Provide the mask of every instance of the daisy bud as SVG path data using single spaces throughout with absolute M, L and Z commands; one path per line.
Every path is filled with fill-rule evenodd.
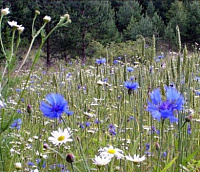
M 17 29 L 20 34 L 24 31 L 25 28 L 21 25 L 19 25 L 19 27 Z
M 18 170 L 22 169 L 22 166 L 20 162 L 18 162 L 14 164 L 16 169 Z
M 4 8 L 6 9 L 2 9 L 1 12 L 2 15 L 8 15 L 10 13 L 9 8 Z
M 192 115 L 187 116 L 185 118 L 185 122 L 191 122 L 192 118 Z
M 40 15 L 40 11 L 36 10 L 35 9 L 35 14 L 38 15 Z
M 27 107 L 27 111 L 29 114 L 30 115 L 32 111 L 31 105 L 28 105 Z
M 120 166 L 116 166 L 115 169 L 116 171 L 120 171 Z
M 69 163 L 70 163 L 74 162 L 75 158 L 75 156 L 74 155 L 70 153 L 70 155 L 69 153 L 66 157 L 66 161 Z
M 45 16 L 43 19 L 43 20 L 45 23 L 49 23 L 51 21 L 51 17 L 49 16 Z
M 160 147 L 159 143 L 156 143 L 155 146 L 157 151 L 159 151 Z
M 70 15 L 69 14 L 65 14 L 64 16 L 69 24 L 70 23 L 71 23 Z

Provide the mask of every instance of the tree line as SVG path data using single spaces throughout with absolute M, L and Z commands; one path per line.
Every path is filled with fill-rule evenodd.
M 47 15 L 51 16 L 52 19 L 45 31 L 48 32 L 56 23 L 62 14 L 69 13 L 72 21 L 66 28 L 62 28 L 55 32 L 48 41 L 48 51 L 54 56 L 58 55 L 67 58 L 68 55 L 73 58 L 81 57 L 83 61 L 91 53 L 90 48 L 92 43 L 97 43 L 104 46 L 114 42 L 117 43 L 124 42 L 130 40 L 135 41 L 138 35 L 141 35 L 145 38 L 151 38 L 154 34 L 157 40 L 163 40 L 172 45 L 176 45 L 176 26 L 178 25 L 180 29 L 182 42 L 198 42 L 200 39 L 200 1 L 182 0 L 184 1 L 172 0 L 144 0 L 120 1 L 116 0 L 104 1 L 98 1 L 94 0 L 86 1 L 47 0 L 3 0 L 1 3 L 2 8 L 9 7 L 12 13 L 9 16 L 9 20 L 15 20 L 24 26 L 25 30 L 23 34 L 23 39 L 25 43 L 29 40 L 31 31 L 31 25 L 35 10 L 39 10 L 41 12 L 41 16 Z M 5 42 L 9 37 L 9 32 L 6 25 L 3 28 Z M 42 17 L 36 21 L 36 27 L 39 26 L 42 21 Z

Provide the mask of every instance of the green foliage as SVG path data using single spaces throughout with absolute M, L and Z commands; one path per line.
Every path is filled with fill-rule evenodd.
M 147 14 L 151 19 L 154 15 L 155 11 L 155 7 L 152 1 L 149 1 L 148 4 L 146 11 L 147 11 Z
M 142 17 L 141 14 L 142 8 L 138 2 L 136 1 L 124 1 L 123 5 L 120 6 L 117 15 L 118 30 L 121 32 L 128 27 L 129 23 L 130 23 L 132 18 L 134 18 L 136 21 L 137 23 L 141 18 Z
M 187 26 L 188 24 L 187 30 L 188 28 L 187 33 L 187 39 L 189 40 L 198 41 L 200 40 L 199 36 L 200 32 L 200 3 L 199 1 L 195 1 L 191 3 L 190 3 L 188 11 L 187 19 L 188 23 Z
M 104 46 L 113 42 L 119 43 L 120 41 L 136 40 L 137 35 L 141 35 L 146 38 L 151 38 L 154 33 L 157 40 L 165 40 L 172 48 L 176 43 L 176 26 L 179 25 L 182 43 L 194 41 L 199 42 L 200 26 L 200 1 L 185 1 L 171 0 L 165 1 L 159 0 L 149 1 L 145 0 L 139 1 L 135 0 L 131 1 L 119 1 L 115 0 L 107 1 L 97 1 L 93 0 L 89 1 L 74 1 L 58 0 L 60 1 L 44 0 L 31 1 L 25 0 L 17 0 L 15 1 L 8 1 L 2 2 L 2 5 L 11 8 L 11 14 L 9 20 L 17 20 L 19 24 L 23 24 L 25 30 L 22 39 L 23 45 L 26 46 L 30 37 L 29 33 L 31 32 L 30 26 L 36 9 L 41 11 L 41 18 L 35 22 L 36 30 L 42 21 L 43 16 L 47 15 L 51 16 L 52 20 L 48 25 L 48 27 L 45 31 L 47 34 L 50 29 L 54 27 L 56 23 L 54 21 L 58 20 L 60 16 L 66 13 L 70 14 L 72 21 L 71 25 L 66 28 L 61 28 L 54 33 L 49 41 L 50 53 L 52 57 L 59 57 L 61 58 L 68 55 L 73 58 L 86 57 L 88 53 L 88 47 L 92 41 L 96 41 L 100 43 Z M 3 27 L 3 33 L 5 44 L 9 39 L 10 33 L 7 32 L 7 27 Z

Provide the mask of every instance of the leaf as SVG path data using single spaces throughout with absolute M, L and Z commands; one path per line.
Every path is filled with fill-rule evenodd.
M 140 142 L 140 136 L 139 134 L 134 143 L 133 149 L 133 152 L 136 152 L 136 150 L 138 146 L 138 145 Z
M 184 167 L 187 163 L 188 162 L 191 160 L 200 149 L 200 148 L 198 149 L 191 154 L 185 159 L 184 159 L 182 164 Z
M 172 165 L 178 157 L 177 155 L 176 157 L 169 162 L 161 172 L 166 172 Z

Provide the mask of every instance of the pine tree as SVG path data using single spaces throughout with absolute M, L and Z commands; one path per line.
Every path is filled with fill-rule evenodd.
M 76 55 L 80 56 L 81 54 L 83 62 L 85 62 L 86 56 L 86 50 L 89 44 L 92 40 L 95 40 L 105 44 L 111 41 L 120 41 L 120 35 L 116 28 L 114 20 L 114 11 L 111 7 L 111 3 L 107 1 L 98 1 L 92 0 L 94 1 L 71 1 L 67 2 L 67 3 L 70 8 L 69 7 L 69 12 L 71 16 L 72 23 L 69 25 L 68 30 L 65 34 L 66 36 L 66 45 L 67 49 L 71 52 L 70 54 L 75 54 L 76 53 Z M 74 53 L 74 49 L 75 50 L 77 51 Z
M 130 22 L 132 17 L 134 17 L 136 21 L 139 21 L 140 20 L 142 16 L 141 15 L 142 8 L 138 2 L 136 1 L 124 1 L 122 6 L 119 7 L 119 10 L 117 14 L 118 30 L 121 32 L 128 27 L 128 26 Z
M 147 14 L 151 19 L 154 15 L 155 11 L 155 7 L 152 1 L 149 1 L 146 12 L 147 12 Z
M 187 35 L 186 35 L 188 40 L 189 39 L 190 39 L 194 41 L 200 41 L 200 35 L 199 37 L 200 33 L 200 3 L 199 1 L 195 1 L 195 2 L 190 3 L 188 11 L 188 14 L 187 19 L 188 23 L 187 27 L 188 25 Z

